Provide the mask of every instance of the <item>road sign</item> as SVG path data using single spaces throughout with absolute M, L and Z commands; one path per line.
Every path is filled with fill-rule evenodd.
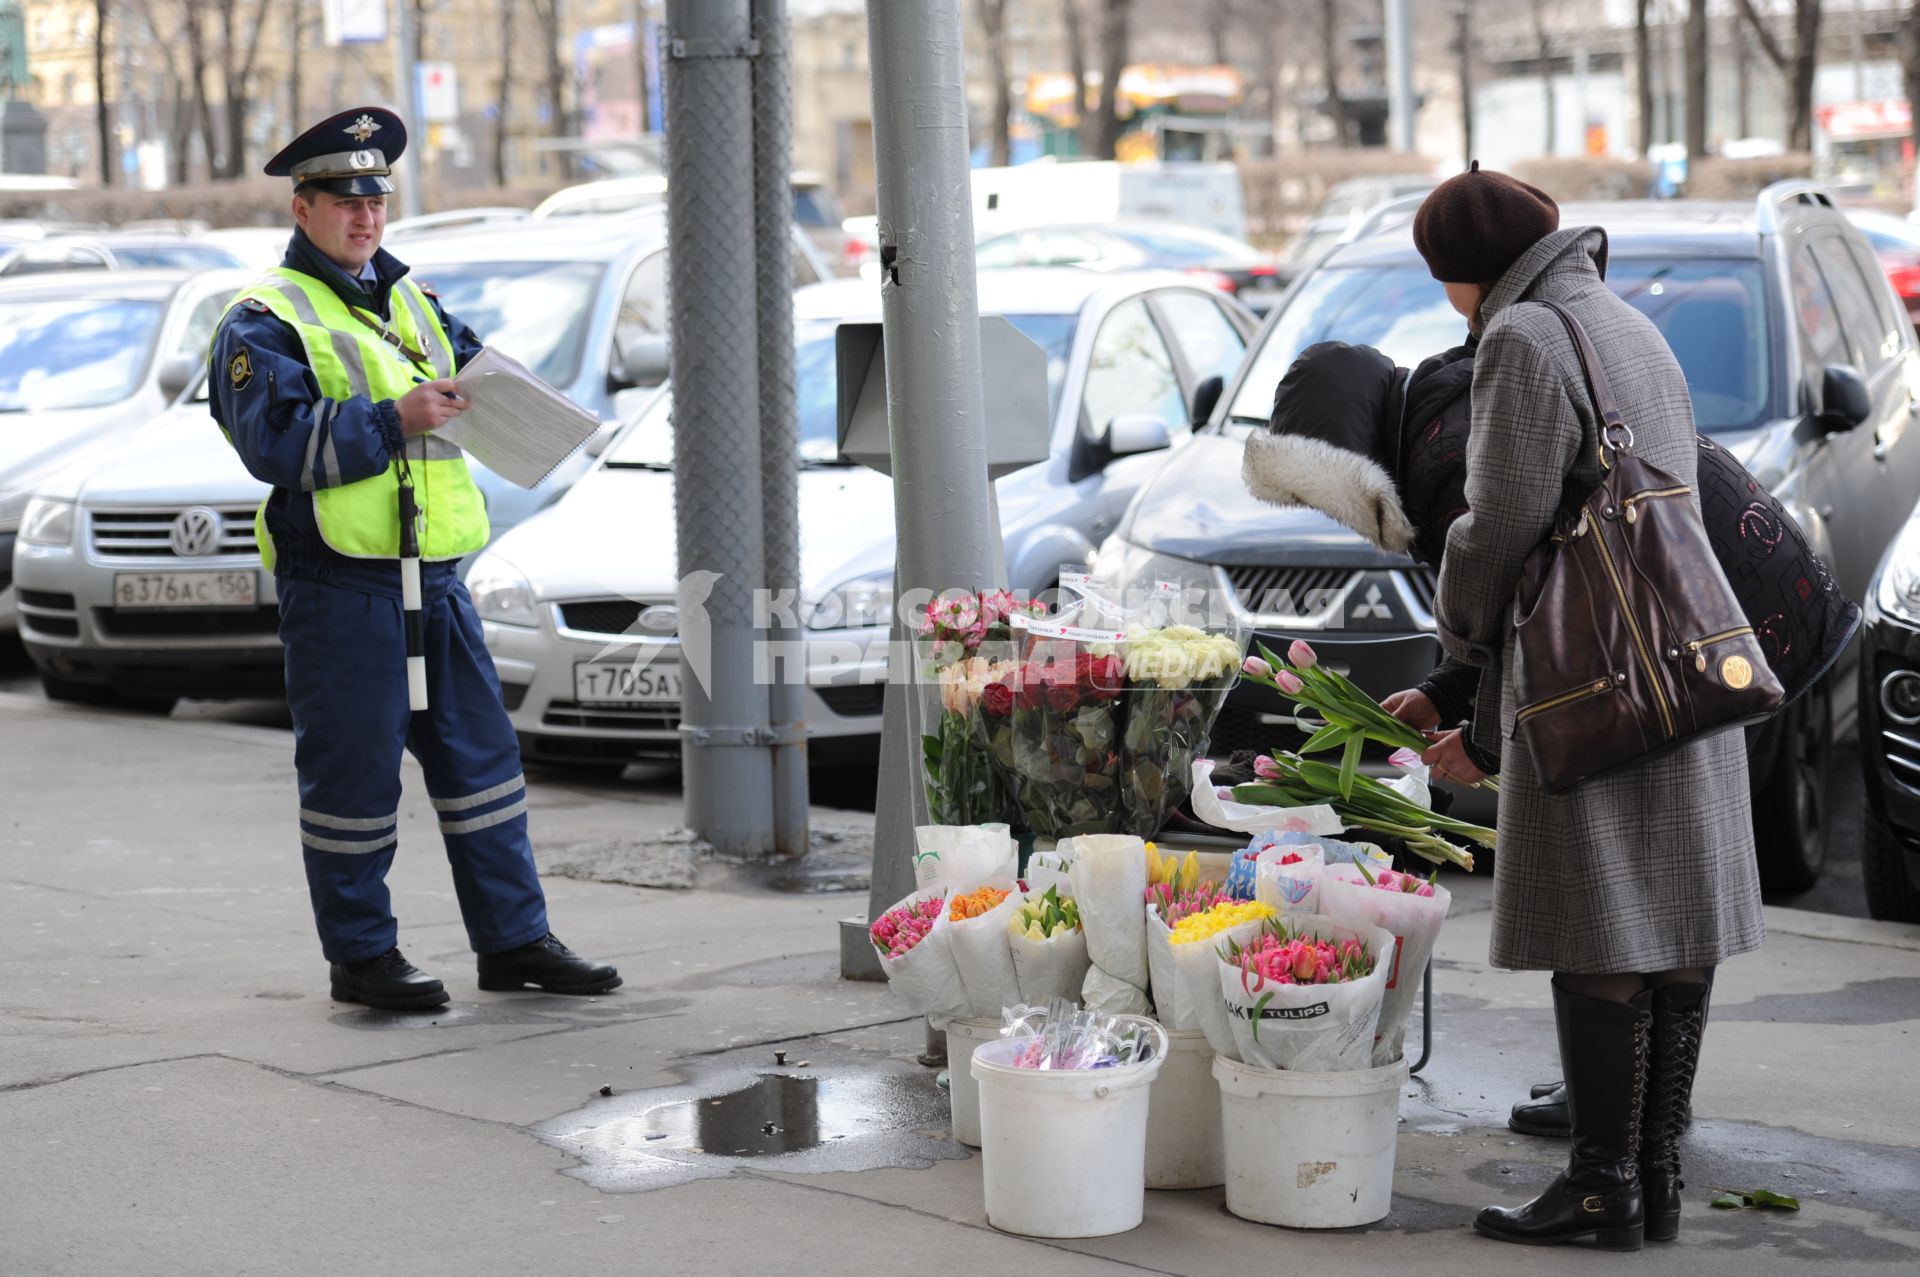
M 423 61 L 416 64 L 416 97 L 422 120 L 427 123 L 451 123 L 458 120 L 459 114 L 456 70 L 453 63 L 438 61 Z
M 382 43 L 388 39 L 388 0 L 323 0 L 324 40 L 329 47 L 347 44 Z

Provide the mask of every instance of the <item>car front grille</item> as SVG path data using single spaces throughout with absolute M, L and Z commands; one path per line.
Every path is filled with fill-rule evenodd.
M 576 632 L 614 636 L 671 637 L 671 633 L 644 629 L 637 624 L 640 614 L 652 606 L 672 606 L 673 599 L 647 600 L 599 599 L 595 600 L 577 600 L 558 604 L 562 628 Z
M 18 620 L 27 634 L 77 639 L 79 632 L 76 597 L 72 594 L 22 589 L 16 599 Z
M 884 712 L 885 683 L 847 686 L 821 686 L 814 690 L 829 711 L 840 717 L 876 717 Z
M 644 707 L 628 708 L 616 706 L 582 705 L 571 702 L 556 701 L 551 703 L 542 718 L 543 725 L 550 727 L 581 728 L 620 731 L 677 731 L 680 723 L 680 714 L 677 707 Z
M 91 545 L 96 555 L 120 558 L 179 559 L 169 540 L 174 522 L 188 507 L 127 509 L 90 509 Z M 209 554 L 228 555 L 256 554 L 258 549 L 254 534 L 254 511 L 252 507 L 217 507 L 221 527 L 215 548 Z
M 1402 581 L 1407 585 L 1414 600 L 1425 613 L 1432 615 L 1437 594 L 1438 572 L 1426 567 L 1415 567 L 1404 571 L 1399 574 Z
M 109 608 L 94 608 L 94 624 L 98 632 L 110 638 L 249 638 L 277 635 L 280 614 L 276 605 L 265 605 L 249 609 L 235 609 L 165 612 L 119 611 Z
M 1912 788 L 1920 789 L 1920 727 L 1887 727 L 1882 730 L 1881 735 L 1887 761 L 1893 776 Z
M 1362 573 L 1349 568 L 1322 568 L 1291 566 L 1234 566 L 1226 569 L 1241 607 L 1257 615 L 1314 615 L 1329 609 L 1335 599 L 1358 581 Z

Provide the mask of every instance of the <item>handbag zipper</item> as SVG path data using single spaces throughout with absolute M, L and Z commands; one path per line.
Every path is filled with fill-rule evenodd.
M 1704 674 L 1706 666 L 1706 658 L 1701 649 L 1732 639 L 1751 635 L 1755 632 L 1751 626 L 1743 626 L 1688 642 L 1681 647 L 1680 652 L 1693 655 L 1696 670 Z
M 1608 691 L 1612 685 L 1608 679 L 1598 679 L 1577 689 L 1536 702 L 1518 711 L 1516 718 L 1516 726 L 1534 716 L 1552 709 Z
M 1602 562 L 1611 581 L 1629 628 L 1629 632 L 1647 676 L 1669 740 L 1673 739 L 1677 734 L 1670 708 L 1659 680 L 1659 673 L 1653 661 L 1637 619 L 1629 605 L 1624 586 L 1602 530 L 1596 528 L 1597 534 L 1593 538 Z
M 1624 499 L 1622 503 L 1625 520 L 1629 523 L 1635 522 L 1637 516 L 1635 508 L 1636 503 L 1647 500 L 1687 495 L 1692 491 L 1689 487 L 1683 485 L 1662 489 L 1648 490 L 1633 494 Z

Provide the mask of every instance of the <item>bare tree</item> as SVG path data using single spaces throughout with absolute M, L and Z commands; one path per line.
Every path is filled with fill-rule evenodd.
M 531 0 L 533 12 L 540 26 L 542 48 L 545 55 L 544 102 L 548 117 L 548 127 L 554 137 L 569 137 L 574 131 L 565 105 L 566 69 L 562 48 L 563 36 L 563 0 Z M 559 164 L 562 176 L 571 178 L 573 170 L 570 156 L 562 153 Z
M 1545 129 L 1543 154 L 1550 156 L 1555 153 L 1557 133 L 1557 106 L 1555 98 L 1554 70 L 1551 41 L 1546 18 L 1547 0 L 1532 0 L 1531 7 L 1545 107 L 1544 122 Z
M 1739 15 L 1733 14 L 1729 23 L 1731 39 L 1735 54 L 1736 88 L 1736 137 L 1745 138 L 1751 134 L 1751 71 L 1750 38 L 1746 27 Z
M 513 76 L 514 25 L 519 5 L 518 0 L 497 0 L 498 23 L 502 34 L 500 63 L 496 91 L 496 106 L 492 144 L 492 171 L 495 185 L 503 187 L 507 185 L 506 158 Z M 644 87 L 642 91 L 644 108 Z
M 646 32 L 648 12 L 647 0 L 633 0 L 633 18 L 637 105 L 636 132 L 643 135 L 649 131 L 650 111 L 648 44 Z
M 1341 0 L 1321 0 L 1322 72 L 1327 111 L 1334 123 L 1336 144 L 1343 147 L 1349 144 L 1351 131 L 1339 85 L 1341 24 L 1340 19 Z
M 993 103 L 991 113 L 991 163 L 998 167 L 1011 163 L 1011 119 L 1013 108 L 1007 22 L 1007 0 L 978 0 L 976 9 L 984 37 L 990 75 L 993 82 Z
M 1085 107 L 1088 78 L 1088 62 L 1080 0 L 1061 0 L 1061 5 L 1071 73 L 1074 85 L 1074 117 L 1077 123 L 1080 152 L 1090 154 L 1094 149 L 1096 140 L 1092 117 Z
M 93 35 L 96 128 L 101 182 L 106 188 L 113 185 L 117 156 L 113 141 L 107 74 L 107 35 L 111 0 L 95 0 L 95 24 Z
M 1920 0 L 1913 0 L 1901 22 L 1899 45 L 1905 91 L 1910 105 L 1912 137 L 1916 152 L 1920 154 Z
M 273 0 L 257 0 L 250 24 L 238 13 L 239 0 L 216 0 L 221 25 L 220 68 L 222 78 L 226 143 L 221 161 L 214 168 L 214 176 L 232 179 L 242 176 L 246 168 L 246 115 L 252 99 L 252 84 L 262 32 L 269 24 Z M 235 27 L 250 25 L 250 34 Z M 209 144 L 210 165 L 214 165 L 210 139 Z
M 1789 151 L 1810 152 L 1812 145 L 1813 90 L 1818 58 L 1818 38 L 1822 12 L 1822 0 L 1794 0 L 1794 44 L 1790 52 L 1781 44 L 1750 0 L 1735 0 L 1767 58 L 1787 81 L 1790 116 L 1786 142 Z
M 1101 159 L 1115 159 L 1120 129 L 1118 109 L 1119 86 L 1128 58 L 1130 39 L 1131 0 L 1103 0 L 1101 39 L 1102 82 L 1100 89 L 1094 155 Z
M 181 0 L 184 14 L 183 30 L 187 41 L 188 85 L 192 93 L 192 113 L 199 130 L 210 176 L 216 172 L 216 136 L 207 90 L 207 72 L 209 64 L 206 33 L 202 23 L 204 15 L 199 5 L 192 0 Z
M 1709 105 L 1708 0 L 1689 0 L 1685 32 L 1686 101 L 1687 105 L 1685 144 L 1690 162 L 1707 155 L 1708 109 Z
M 1474 158 L 1473 89 L 1473 45 L 1471 5 L 1463 0 L 1456 10 L 1456 27 L 1455 50 L 1457 56 L 1458 80 L 1461 106 L 1463 155 L 1470 161 Z
M 1644 158 L 1653 146 L 1655 118 L 1654 91 L 1654 73 L 1649 25 L 1649 11 L 1651 0 L 1637 0 L 1634 39 L 1636 74 L 1638 97 L 1638 152 Z
M 169 179 L 173 185 L 184 185 L 188 179 L 193 121 L 188 98 L 187 81 L 175 51 L 184 34 L 184 16 L 181 5 L 164 3 L 160 0 L 138 0 L 148 45 L 159 52 L 166 85 L 168 108 L 164 114 L 168 133 Z
M 1231 42 L 1238 17 L 1236 0 L 1208 0 L 1206 16 L 1207 29 L 1210 40 L 1213 61 L 1219 65 L 1231 65 L 1233 61 Z

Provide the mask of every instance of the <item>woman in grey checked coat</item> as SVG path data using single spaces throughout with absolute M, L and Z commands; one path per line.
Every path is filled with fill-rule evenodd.
M 1502 758 L 1491 961 L 1501 968 L 1549 971 L 1572 1126 L 1571 1162 L 1540 1197 L 1518 1209 L 1488 1208 L 1475 1229 L 1495 1239 L 1539 1245 L 1588 1238 L 1618 1250 L 1677 1236 L 1680 1211 L 1678 1141 L 1684 1126 L 1713 968 L 1727 957 L 1756 948 L 1763 937 L 1743 738 L 1723 732 L 1554 796 L 1541 786 L 1526 748 L 1499 748 L 1514 731 L 1512 603 L 1523 562 L 1548 533 L 1565 491 L 1585 492 L 1602 479 L 1597 422 L 1572 339 L 1544 300 L 1567 307 L 1587 331 L 1635 435 L 1635 453 L 1690 485 L 1695 480 L 1696 444 L 1688 389 L 1678 364 L 1654 324 L 1605 288 L 1606 236 L 1597 226 L 1560 230 L 1553 200 L 1528 185 L 1476 167 L 1437 188 L 1415 218 L 1415 244 L 1481 341 L 1473 382 L 1465 514 L 1449 531 L 1435 611 L 1448 653 L 1483 668 L 1469 744 L 1458 730 L 1439 734 L 1428 758 L 1443 779 L 1478 780 L 1473 755 Z

